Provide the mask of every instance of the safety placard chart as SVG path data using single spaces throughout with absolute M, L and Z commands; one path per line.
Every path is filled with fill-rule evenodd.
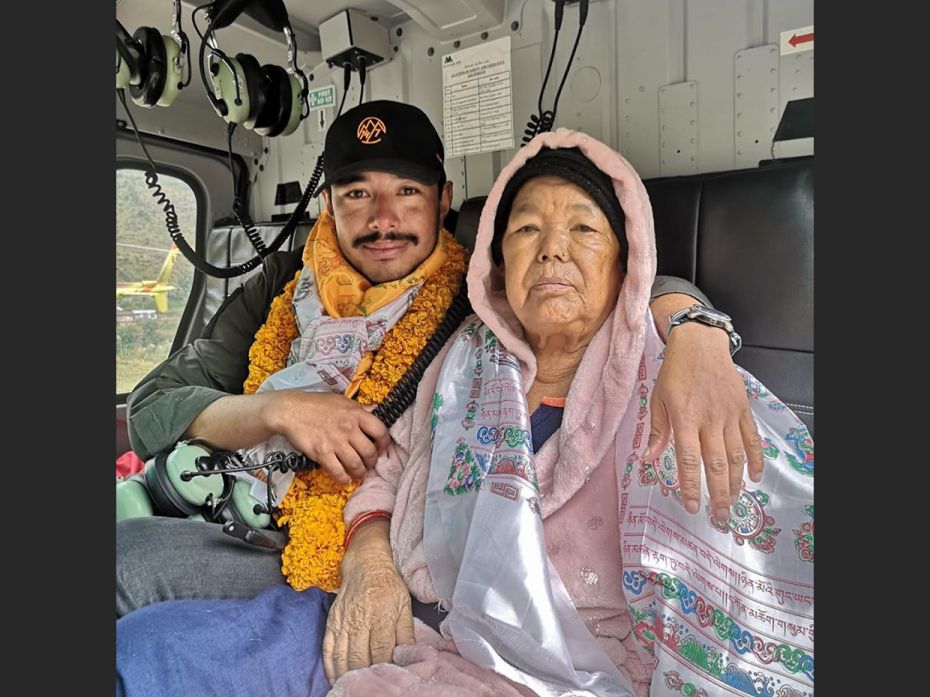
M 445 55 L 442 60 L 443 106 L 444 140 L 448 158 L 512 148 L 514 144 L 512 116 L 512 86 L 510 48 L 510 36 Z

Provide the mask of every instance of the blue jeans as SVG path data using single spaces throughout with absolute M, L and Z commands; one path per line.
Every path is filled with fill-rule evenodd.
M 127 615 L 116 622 L 116 697 L 269 697 L 322 697 L 330 688 L 322 663 L 322 640 L 332 596 L 316 588 L 298 592 L 285 585 L 275 585 L 251 600 L 181 600 L 152 604 Z

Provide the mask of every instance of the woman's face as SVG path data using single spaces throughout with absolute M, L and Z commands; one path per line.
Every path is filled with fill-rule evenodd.
M 554 175 L 532 178 L 520 189 L 514 201 L 502 241 L 506 295 L 518 319 L 530 337 L 557 334 L 579 337 L 593 336 L 615 306 L 623 277 L 619 262 L 620 245 L 602 210 L 579 186 Z

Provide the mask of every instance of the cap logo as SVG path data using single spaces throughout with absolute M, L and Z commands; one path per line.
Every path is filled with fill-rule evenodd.
M 364 144 L 374 144 L 380 142 L 383 136 L 387 131 L 386 127 L 383 121 L 376 117 L 367 117 L 362 120 L 357 129 L 357 137 L 360 142 Z

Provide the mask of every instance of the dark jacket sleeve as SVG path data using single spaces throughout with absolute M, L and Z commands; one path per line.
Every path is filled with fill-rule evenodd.
M 248 352 L 257 331 L 266 319 L 272 300 L 301 267 L 300 251 L 273 253 L 264 261 L 261 272 L 254 275 L 226 299 L 204 330 L 200 338 L 178 350 L 150 372 L 127 397 L 128 433 L 131 446 L 140 458 L 145 460 L 174 445 L 201 411 L 214 401 L 228 394 L 240 394 L 248 371 Z
M 689 295 L 697 300 L 702 304 L 708 307 L 714 308 L 707 296 L 694 285 L 688 281 L 677 277 L 657 275 L 652 286 L 651 295 L 650 299 L 653 300 L 659 296 L 671 293 L 680 293 Z

